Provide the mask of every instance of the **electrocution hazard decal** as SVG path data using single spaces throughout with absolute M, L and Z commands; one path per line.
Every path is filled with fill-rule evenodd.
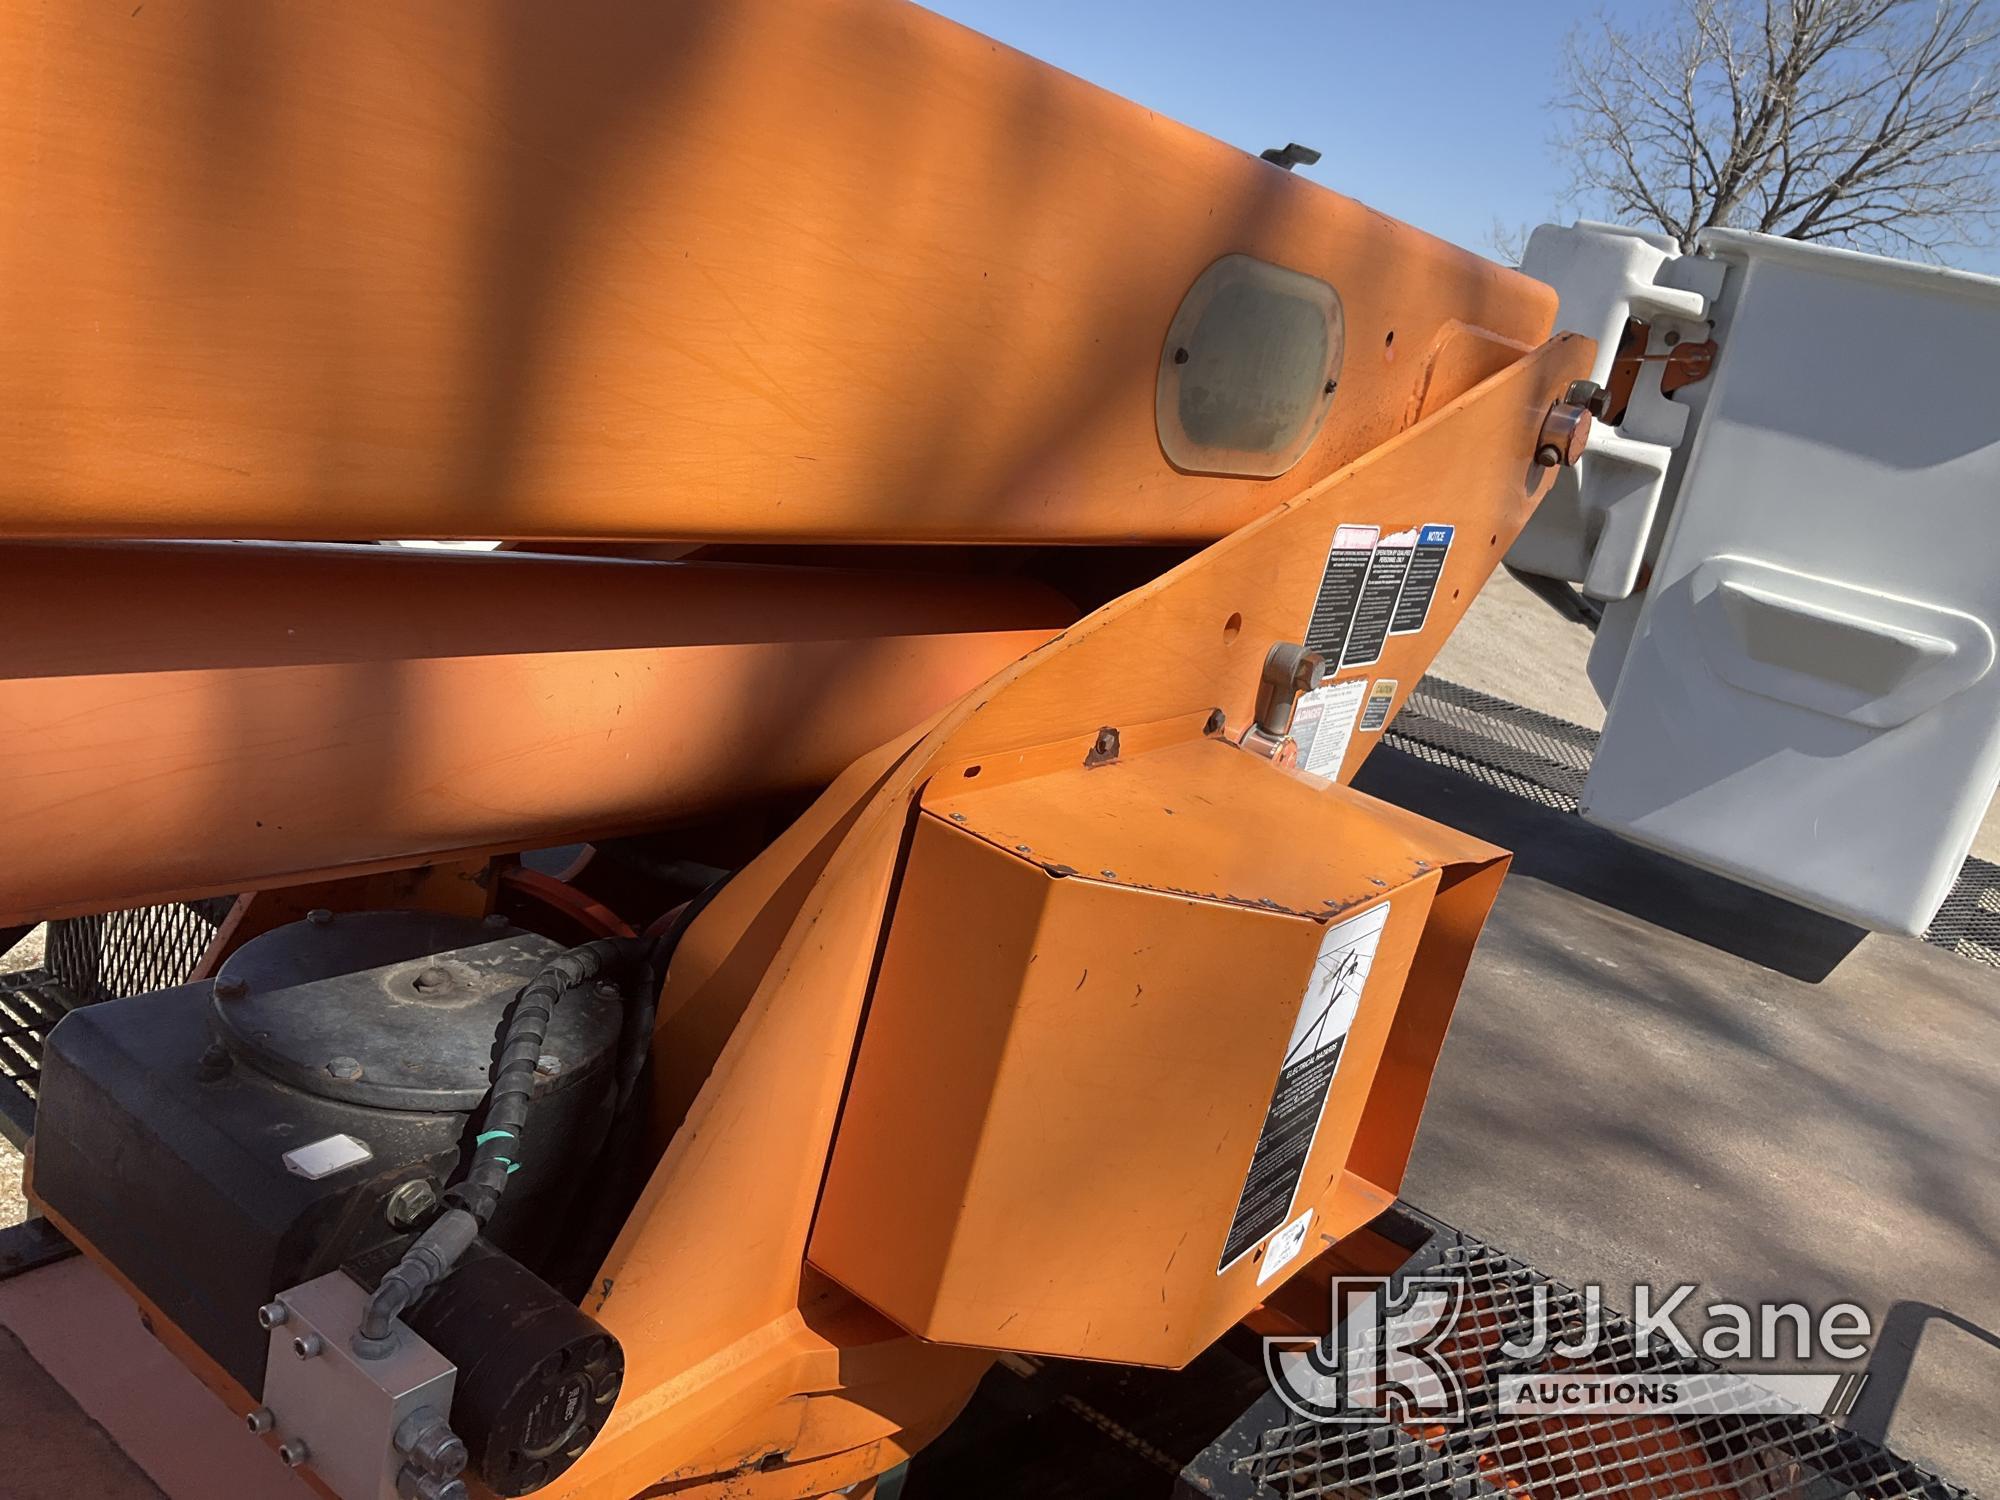
M 1429 608 L 1440 581 L 1455 531 L 1453 525 L 1427 524 L 1419 528 L 1415 546 L 1401 594 L 1395 609 L 1391 626 L 1391 634 L 1408 634 L 1420 632 L 1426 623 Z
M 1267 1237 L 1286 1225 L 1391 906 L 1386 901 L 1328 929 L 1320 944 L 1218 1266 L 1220 1275 Z
M 1294 711 L 1291 734 L 1297 746 L 1297 766 L 1305 771 L 1336 778 L 1344 760 L 1367 685 L 1366 677 L 1327 685 L 1302 695 Z

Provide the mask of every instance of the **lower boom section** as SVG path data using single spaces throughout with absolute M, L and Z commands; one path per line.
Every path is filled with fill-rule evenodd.
M 823 786 L 862 752 L 913 726 L 1045 640 L 1074 613 L 1051 591 L 1004 581 L 497 554 L 472 555 L 351 547 L 163 543 L 0 548 L 0 568 L 23 582 L 0 605 L 9 662 L 0 681 L 0 777 L 9 786 L 9 856 L 0 875 L 0 922 L 20 921 L 299 881 L 334 871 L 405 865 L 433 854 L 527 848 L 661 824 L 760 796 Z

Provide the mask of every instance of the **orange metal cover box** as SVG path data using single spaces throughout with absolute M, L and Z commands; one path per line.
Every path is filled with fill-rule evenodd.
M 1285 769 L 1218 739 L 1195 739 L 1112 762 L 1013 780 L 935 782 L 918 816 L 809 1253 L 812 1263 L 917 1335 L 942 1342 L 1165 1366 L 1185 1364 L 1332 1241 L 1357 1229 L 1393 1201 L 1458 984 L 1508 858 L 1504 852 L 1348 789 Z

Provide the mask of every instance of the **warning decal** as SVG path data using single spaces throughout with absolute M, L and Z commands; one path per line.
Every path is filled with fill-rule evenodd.
M 1385 902 L 1329 928 L 1320 944 L 1219 1263 L 1219 1275 L 1287 1222 L 1391 906 Z
M 1336 668 L 1357 609 L 1380 527 L 1360 525 L 1337 526 L 1304 642 L 1308 650 L 1321 653 L 1331 667 Z
M 1421 631 L 1426 623 L 1428 611 L 1442 575 L 1455 530 L 1453 525 L 1427 524 L 1420 528 L 1402 592 L 1395 608 L 1391 626 L 1391 634 L 1409 634 Z
M 1368 665 L 1379 661 L 1417 545 L 1418 531 L 1414 529 L 1382 538 L 1374 550 L 1351 626 L 1339 658 L 1338 668 Z
M 1265 1284 L 1296 1259 L 1303 1246 L 1314 1212 L 1309 1208 L 1304 1214 L 1273 1236 L 1257 1273 L 1256 1279 L 1258 1286 Z
M 1396 679 L 1377 679 L 1369 693 L 1360 718 L 1359 729 L 1364 732 L 1374 732 L 1382 729 L 1390 712 L 1398 684 Z
M 1367 685 L 1366 677 L 1322 686 L 1301 696 L 1296 706 L 1290 734 L 1297 744 L 1297 767 L 1306 771 L 1330 777 L 1339 775 Z

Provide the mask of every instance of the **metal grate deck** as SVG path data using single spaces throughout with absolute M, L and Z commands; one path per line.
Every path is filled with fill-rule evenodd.
M 1179 1373 L 1006 1355 L 957 1423 L 913 1461 L 903 1500 L 991 1500 L 1031 1494 L 1046 1500 L 1269 1500 L 1971 1500 L 1970 1491 L 1819 1415 L 1513 1415 L 1499 1411 L 1500 1380 L 1513 1372 L 1499 1346 L 1527 1322 L 1538 1287 L 1571 1333 L 1583 1323 L 1584 1297 L 1497 1248 L 1400 1203 L 1334 1254 L 1356 1247 L 1341 1274 L 1445 1277 L 1465 1288 L 1459 1320 L 1438 1347 L 1468 1387 L 1464 1421 L 1402 1426 L 1383 1418 L 1350 1425 L 1306 1421 L 1284 1404 L 1267 1383 L 1259 1340 L 1241 1327 Z M 1641 1354 L 1630 1322 L 1606 1308 L 1598 1354 L 1568 1367 L 1573 1374 L 1697 1376 L 1718 1367 L 1661 1343 Z
M 1384 1423 L 1358 1427 L 1290 1421 L 1263 1429 L 1250 1456 L 1231 1465 L 1273 1496 L 1293 1500 L 1529 1500 L 1618 1495 L 1665 1500 L 1967 1500 L 1969 1492 L 1818 1415 L 1518 1415 L 1499 1411 L 1500 1382 L 1527 1369 L 1513 1368 L 1499 1350 L 1510 1330 L 1527 1325 L 1536 1287 L 1546 1288 L 1552 1316 L 1572 1331 L 1585 1323 L 1584 1298 L 1509 1254 L 1434 1221 L 1427 1221 L 1444 1249 L 1422 1274 L 1451 1278 L 1465 1286 L 1465 1309 L 1448 1345 L 1450 1360 L 1468 1385 L 1468 1410 L 1463 1425 L 1414 1431 Z M 1605 1311 L 1601 1353 L 1565 1367 L 1571 1375 L 1694 1376 L 1720 1368 L 1705 1359 L 1682 1357 L 1666 1343 L 1642 1353 L 1627 1319 Z
M 1486 784 L 1562 812 L 1575 813 L 1600 735 L 1595 731 L 1443 679 L 1423 677 L 1385 731 L 1385 742 L 1422 761 L 1452 769 Z M 2000 967 L 2000 865 L 1975 857 L 1966 860 L 1957 882 L 1923 940 L 1986 966 Z
M 76 1004 L 67 989 L 39 968 L 0 976 L 0 1137 L 23 1149 L 33 1130 L 36 1094 L 42 1059 L 42 1044 L 50 1028 Z
M 204 953 L 232 898 L 152 906 L 50 922 L 42 968 L 0 974 L 0 1136 L 21 1148 L 32 1134 L 43 1043 L 49 1029 L 68 1011 L 80 1005 L 129 997 L 184 983 Z

